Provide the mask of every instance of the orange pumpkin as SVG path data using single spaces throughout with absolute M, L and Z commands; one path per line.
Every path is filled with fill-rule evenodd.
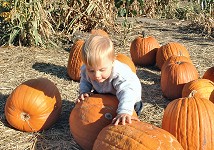
M 91 32 L 91 34 L 96 35 L 100 35 L 109 37 L 108 33 L 102 29 L 92 29 Z
M 69 120 L 70 128 L 70 130 L 75 141 L 84 149 L 90 150 L 93 146 L 93 144 L 97 136 L 102 129 L 106 126 L 110 124 L 111 124 L 113 118 L 117 115 L 116 111 L 118 107 L 118 101 L 116 97 L 117 96 L 112 95 L 98 94 L 93 94 L 93 95 L 89 97 L 85 100 L 78 103 L 76 105 L 71 112 Z M 134 114 L 136 116 L 137 116 L 135 112 Z
M 214 104 L 210 101 L 206 99 L 194 96 L 192 97 L 188 97 L 176 99 L 170 102 L 167 106 L 164 112 L 162 123 L 162 128 L 167 131 L 174 135 L 181 144 L 185 150 L 197 150 L 201 149 L 208 150 L 213 150 L 214 148 L 214 132 L 213 128 L 214 122 Z
M 116 125 L 118 126 L 110 125 L 108 126 L 103 128 L 99 134 L 94 144 L 93 149 L 94 150 L 108 150 L 112 149 L 131 150 L 155 150 L 159 149 L 170 150 L 174 149 L 175 150 L 183 150 L 182 146 L 181 145 L 173 135 L 172 135 L 168 132 L 162 129 L 150 124 L 144 122 L 132 121 L 132 123 L 131 124 L 123 125 Z
M 118 55 L 117 53 L 116 59 L 123 63 L 127 64 L 131 69 L 134 73 L 136 73 L 136 69 L 135 65 L 131 59 L 131 58 L 124 54 L 120 53 Z
M 45 78 L 39 78 L 37 79 L 31 79 L 23 83 L 14 89 L 7 99 L 5 107 L 5 115 L 7 120 L 10 125 L 17 129 L 22 131 L 33 132 L 40 131 L 49 128 L 55 122 L 56 122 L 60 115 L 62 106 L 61 97 L 59 92 L 56 86 L 49 80 Z
M 76 41 L 72 47 L 70 53 L 67 65 L 67 72 L 70 78 L 75 81 L 80 81 L 80 75 L 81 69 L 80 69 L 83 64 L 81 57 L 81 50 L 84 43 L 84 40 L 80 39 Z
M 194 80 L 189 82 L 184 85 L 182 92 L 182 97 L 186 97 L 190 95 L 190 93 L 194 92 L 194 96 L 196 96 L 210 100 L 214 103 L 214 83 L 211 81 L 207 79 L 196 79 L 198 80 Z
M 154 65 L 156 61 L 156 56 L 157 48 L 161 47 L 160 46 L 159 42 L 153 37 L 151 36 L 146 37 L 143 35 L 144 36 L 139 36 L 132 41 L 131 43 L 130 52 L 132 60 L 133 61 L 135 65 L 146 66 L 150 65 Z
M 184 56 L 190 59 L 190 56 L 188 50 L 184 46 L 179 43 L 175 42 L 171 42 L 161 46 L 157 51 L 156 58 L 156 64 L 159 69 L 161 69 L 165 61 L 170 57 L 174 55 L 177 56 Z
M 204 79 L 208 79 L 212 81 L 213 83 L 214 81 L 214 66 L 209 68 L 205 71 L 205 72 L 202 78 Z
M 184 85 L 189 82 L 198 78 L 199 77 L 198 72 L 194 65 L 187 59 L 183 56 L 171 56 L 164 64 L 161 71 L 161 89 L 163 93 L 163 97 L 164 96 L 170 99 L 173 99 L 182 97 L 182 90 Z

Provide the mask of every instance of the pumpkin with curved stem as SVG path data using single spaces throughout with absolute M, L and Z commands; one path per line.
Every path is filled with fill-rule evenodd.
M 130 59 L 127 55 L 120 53 L 118 53 L 116 57 L 116 59 L 123 63 L 127 64 L 131 69 L 135 74 L 136 72 L 136 68 L 132 60 L 131 61 L 131 57 Z
M 24 82 L 13 90 L 13 91 L 9 96 L 6 102 L 5 109 L 5 113 L 6 119 L 10 125 L 17 129 L 22 131 L 33 132 L 40 131 L 49 128 L 55 122 L 56 122 L 60 115 L 61 111 L 62 103 L 60 94 L 57 88 L 54 84 L 54 83 L 49 80 L 45 78 L 40 78 L 36 79 L 31 79 L 25 82 Z
M 106 36 L 109 37 L 108 33 L 102 29 L 92 29 L 91 32 L 91 34 L 96 35 Z
M 214 104 L 210 101 L 206 99 L 195 96 L 191 96 L 191 93 L 189 97 L 188 97 L 176 99 L 170 102 L 167 106 L 164 112 L 162 123 L 162 128 L 167 131 L 174 135 L 181 144 L 182 145 L 184 149 L 193 150 L 200 149 L 213 150 L 214 148 L 214 137 L 213 139 L 214 133 L 213 127 L 214 123 Z
M 196 79 L 198 80 L 194 80 L 189 82 L 184 85 L 182 92 L 182 97 L 187 97 L 192 92 L 194 92 L 194 95 L 198 97 L 204 98 L 212 101 L 213 103 L 214 101 L 214 83 L 211 81 L 207 79 Z
M 161 88 L 163 95 L 164 96 L 170 99 L 173 99 L 182 97 L 182 90 L 184 85 L 189 82 L 198 78 L 199 77 L 198 72 L 194 65 L 191 62 L 190 64 L 190 60 L 183 56 L 171 56 L 164 64 L 161 71 Z
M 157 48 L 161 47 L 160 46 L 159 42 L 153 37 L 151 36 L 146 37 L 145 34 L 145 32 L 143 32 L 143 35 L 136 38 L 131 42 L 130 52 L 132 60 L 133 61 L 135 65 L 146 66 L 150 65 L 154 65 L 156 60 L 156 56 Z
M 84 149 L 90 150 L 93 146 L 93 144 L 97 136 L 102 129 L 106 126 L 110 124 L 111 124 L 113 118 L 117 115 L 116 111 L 118 107 L 118 101 L 116 97 L 117 96 L 105 94 L 94 94 L 79 103 L 76 104 L 76 105 L 72 110 L 69 118 L 70 130 L 75 141 Z M 137 116 L 135 112 L 132 115 Z
M 170 42 L 166 44 L 161 46 L 157 51 L 156 58 L 156 63 L 157 67 L 161 70 L 162 67 L 165 61 L 172 56 L 184 56 L 190 59 L 190 56 L 188 51 L 182 44 L 175 42 Z
M 172 149 L 179 150 L 183 150 L 182 146 L 181 145 L 173 135 L 166 131 L 162 129 L 148 123 L 137 121 L 132 121 L 132 123 L 131 124 L 123 125 L 116 125 L 118 126 L 111 125 L 104 127 L 98 135 L 95 142 L 93 146 L 93 150 L 108 150 L 112 149 L 129 150 L 154 150 L 161 149 L 168 150 Z
M 80 69 L 83 64 L 81 57 L 81 50 L 84 43 L 84 40 L 80 39 L 76 41 L 72 47 L 70 52 L 68 61 L 67 66 L 67 72 L 70 78 L 75 81 L 80 81 L 80 75 L 81 69 Z
M 204 72 L 204 74 L 202 78 L 204 79 L 208 79 L 212 81 L 213 83 L 214 81 L 214 66 L 209 68 Z

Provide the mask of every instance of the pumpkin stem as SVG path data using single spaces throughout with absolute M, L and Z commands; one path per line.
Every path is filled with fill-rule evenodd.
M 20 115 L 22 120 L 24 121 L 28 121 L 30 119 L 30 115 L 24 112 L 23 111 Z
M 144 38 L 146 37 L 146 33 L 144 29 L 142 32 L 143 39 Z
M 181 61 L 177 61 L 176 64 L 180 65 L 180 64 L 184 63 Z
M 35 131 L 32 127 L 29 122 L 30 116 L 28 113 L 22 112 L 20 115 L 22 120 L 27 122 L 28 126 L 30 127 L 32 131 Z
M 189 98 L 194 96 L 197 92 L 196 90 L 192 90 L 188 97 Z

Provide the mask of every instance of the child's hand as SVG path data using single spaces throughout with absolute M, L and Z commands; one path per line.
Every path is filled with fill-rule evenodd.
M 125 126 L 126 122 L 130 124 L 131 123 L 133 122 L 131 120 L 141 121 L 136 117 L 132 116 L 128 114 L 123 114 L 125 113 L 121 114 L 118 114 L 112 121 L 113 124 L 116 125 L 118 125 L 121 121 L 123 126 L 124 124 Z
M 90 92 L 88 93 L 84 93 L 79 95 L 77 101 L 76 99 L 75 103 L 79 103 L 81 101 L 86 100 L 84 99 L 88 97 L 93 94 Z

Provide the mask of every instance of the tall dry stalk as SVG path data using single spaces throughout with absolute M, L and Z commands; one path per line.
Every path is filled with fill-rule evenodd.
M 9 37 L 8 44 L 11 45 L 18 45 L 16 44 L 27 46 L 33 46 L 31 45 L 40 46 L 44 46 L 46 40 L 47 42 L 50 36 L 54 31 L 51 24 L 50 23 L 47 18 L 48 18 L 46 12 L 42 7 L 42 1 L 38 0 L 16 0 L 10 5 L 13 5 L 13 7 L 10 11 L 9 19 L 10 28 L 8 29 L 8 33 L 9 34 L 5 35 Z
M 89 31 L 94 28 L 102 28 L 106 30 L 112 26 L 114 26 L 114 22 L 116 17 L 114 11 L 114 0 L 102 0 L 98 1 L 90 0 L 73 0 L 69 1 L 65 0 L 56 1 L 44 0 L 15 0 L 10 2 L 12 6 L 13 6 L 9 12 L 9 21 L 8 23 L 10 27 L 7 32 L 8 34 L 2 38 L 9 39 L 8 44 L 22 45 L 29 46 L 33 45 L 38 46 L 46 46 L 47 43 L 55 44 L 51 40 L 55 40 L 59 34 L 71 34 L 71 35 L 77 31 Z M 57 33 L 57 36 L 54 34 Z

